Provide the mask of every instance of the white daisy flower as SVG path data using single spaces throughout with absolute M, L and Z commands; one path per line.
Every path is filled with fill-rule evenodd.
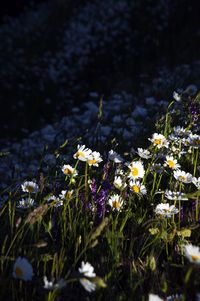
M 37 193 L 39 191 L 39 187 L 35 182 L 31 181 L 25 181 L 21 186 L 23 192 L 33 193 Z
M 46 276 L 43 277 L 44 285 L 43 287 L 48 290 L 60 289 L 66 286 L 66 282 L 65 280 L 61 278 L 57 283 L 54 283 L 54 279 L 50 281 L 49 282 Z
M 184 250 L 185 248 L 184 252 L 185 250 L 185 255 L 189 260 L 191 263 L 200 264 L 200 248 L 197 246 L 191 245 L 193 244 L 187 244 L 189 245 L 185 245 Z
M 108 159 L 115 162 L 116 163 L 120 163 L 124 162 L 124 160 L 119 154 L 112 150 L 110 150 L 108 155 Z
M 86 262 L 86 263 L 82 261 L 81 263 L 81 267 L 78 269 L 80 273 L 87 277 L 96 277 L 96 274 L 94 272 L 94 267 L 88 262 Z
M 179 211 L 174 205 L 170 206 L 169 203 L 161 203 L 157 205 L 155 209 L 155 213 L 159 215 L 163 215 L 165 217 L 170 218 L 173 214 L 177 214 Z
M 115 194 L 109 198 L 108 202 L 110 206 L 111 206 L 113 210 L 115 210 L 119 211 L 121 208 L 123 204 L 123 199 L 117 194 Z
M 93 153 L 92 151 L 91 158 L 88 159 L 87 162 L 90 166 L 94 166 L 98 167 L 98 164 L 103 161 L 99 152 L 94 151 Z
M 147 139 L 150 140 L 153 144 L 155 146 L 160 149 L 160 148 L 164 147 L 168 148 L 169 143 L 165 137 L 164 135 L 156 133 L 155 132 L 152 136 L 152 138 Z
M 199 190 L 200 188 L 200 177 L 197 178 L 195 177 L 192 178 L 192 182 Z
M 81 161 L 86 161 L 92 159 L 92 150 L 88 148 L 85 147 L 85 145 L 78 145 L 77 147 L 77 151 L 73 156 L 74 159 L 79 159 Z
M 181 182 L 186 183 L 191 183 L 193 178 L 191 174 L 189 173 L 184 172 L 186 171 L 176 170 L 175 169 L 174 174 L 175 179 Z
M 69 175 L 70 176 L 71 175 L 76 176 L 78 173 L 72 166 L 67 164 L 68 165 L 63 165 L 62 170 L 62 171 L 65 175 Z
M 81 284 L 84 288 L 86 291 L 90 292 L 95 291 L 96 287 L 96 284 L 93 282 L 92 282 L 86 278 L 80 278 L 79 280 Z
M 137 180 L 138 181 L 130 180 L 129 184 L 132 191 L 139 194 L 139 193 L 143 195 L 145 195 L 147 192 L 146 188 L 141 182 Z
M 114 181 L 113 183 L 116 188 L 120 190 L 124 189 L 127 185 L 120 176 L 115 176 Z
M 33 206 L 34 206 L 35 200 L 31 198 L 22 198 L 22 200 L 18 201 L 18 202 L 16 206 L 17 208 L 22 209 L 27 209 Z
M 133 179 L 143 178 L 145 173 L 145 171 L 143 165 L 141 161 L 135 161 L 131 162 L 128 166 L 128 167 L 130 170 L 130 172 L 129 177 Z
M 180 164 L 178 164 L 176 159 L 173 158 L 173 156 L 166 156 L 165 166 L 167 166 L 172 169 L 175 170 L 180 168 Z
M 172 191 L 170 190 L 166 190 L 165 193 L 165 197 L 169 200 L 188 200 L 187 196 L 183 193 L 179 192 Z
M 18 257 L 15 262 L 13 268 L 13 272 L 12 274 L 14 278 L 17 278 L 25 281 L 32 280 L 33 275 L 33 269 L 31 265 L 26 258 Z
M 142 148 L 138 148 L 137 151 L 138 155 L 142 158 L 147 159 L 151 158 L 152 156 L 149 150 L 144 149 Z

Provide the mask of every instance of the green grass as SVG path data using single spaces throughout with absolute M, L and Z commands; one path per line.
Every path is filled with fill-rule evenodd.
M 189 108 L 184 117 L 179 115 L 179 107 L 184 106 L 188 98 L 183 95 L 181 103 L 172 102 L 169 106 L 166 115 L 157 124 L 157 133 L 163 134 L 169 143 L 168 147 L 159 147 L 159 143 L 147 142 L 152 157 L 148 159 L 142 159 L 136 154 L 132 154 L 127 151 L 127 161 L 132 162 L 142 161 L 146 175 L 139 180 L 147 189 L 147 194 L 136 193 L 129 185 L 129 177 L 130 171 L 126 164 L 107 163 L 105 157 L 98 167 L 93 166 L 72 157 L 77 150 L 73 149 L 71 162 L 60 162 L 57 167 L 42 175 L 37 182 L 39 189 L 36 194 L 23 192 L 20 187 L 14 191 L 10 191 L 7 202 L 0 210 L 0 223 L 1 227 L 0 244 L 1 251 L 0 256 L 0 300 L 7 300 L 146 300 L 150 292 L 155 293 L 164 298 L 169 295 L 179 293 L 184 295 L 185 300 L 193 300 L 200 286 L 198 261 L 191 263 L 185 256 L 184 246 L 189 243 L 199 246 L 199 191 L 193 183 L 184 183 L 174 177 L 172 169 L 165 163 L 167 155 L 172 153 L 180 165 L 182 170 L 189 172 L 194 177 L 199 177 L 199 142 L 186 142 L 180 135 L 175 139 L 170 140 L 169 135 L 173 133 L 175 126 L 180 125 L 194 133 L 197 128 L 194 124 Z M 25 281 L 11 277 L 14 263 L 18 256 L 27 258 L 33 268 L 34 275 L 31 281 Z M 79 281 L 83 276 L 78 270 L 82 261 L 91 263 L 97 276 L 90 279 L 96 286 L 95 292 L 90 293 L 84 290 Z M 167 202 L 179 209 L 179 213 L 171 215 L 170 219 L 155 213 L 155 209 L 158 204 Z M 49 280 L 53 278 L 58 282 L 62 277 L 67 284 L 61 289 L 57 288 L 51 291 L 44 289 L 43 277 L 45 274 Z M 34 198 L 36 203 L 35 208 L 20 209 L 15 206 L 22 197 Z M 117 165 L 123 173 L 122 177 L 127 186 L 119 191 L 113 184 Z M 164 193 L 168 189 L 175 192 L 182 192 L 189 200 L 167 200 Z M 78 172 L 78 176 L 68 175 L 63 175 L 60 168 L 62 164 L 72 164 Z M 62 189 L 72 193 L 66 193 L 62 206 L 57 207 L 57 200 L 46 202 L 51 193 L 59 198 Z M 113 208 L 108 204 L 110 197 L 117 193 L 123 200 L 123 205 L 116 211 L 117 203 Z M 151 168 L 154 163 L 161 163 L 163 170 L 160 174 Z M 67 143 L 55 152 L 59 161 L 59 152 L 64 152 L 70 149 Z M 100 208 L 100 198 L 103 194 L 103 188 L 106 194 L 104 198 L 105 206 Z M 91 192 L 91 181 L 97 182 L 95 192 Z M 106 163 L 108 170 L 107 175 L 102 168 Z M 193 100 L 199 105 L 199 95 Z M 102 209 L 101 216 L 98 209 Z M 186 152 L 180 156 L 181 151 Z

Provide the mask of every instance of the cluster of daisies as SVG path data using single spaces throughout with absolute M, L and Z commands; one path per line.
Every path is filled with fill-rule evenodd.
M 162 194 L 162 202 L 156 205 L 154 209 L 155 214 L 163 218 L 170 218 L 180 212 L 180 207 L 176 209 L 176 201 L 187 201 L 189 197 L 187 188 L 190 184 L 190 190 L 198 191 L 200 188 L 200 177 L 196 176 L 198 171 L 196 167 L 198 150 L 200 143 L 200 135 L 194 134 L 189 130 L 178 126 L 173 128 L 167 138 L 162 134 L 155 132 L 149 140 L 151 144 L 148 149 L 139 148 L 135 151 L 135 155 L 134 159 L 128 162 L 119 154 L 113 150 L 109 150 L 107 163 L 115 167 L 114 177 L 112 179 L 111 188 L 107 196 L 106 202 L 113 211 L 122 211 L 126 206 L 126 200 L 130 194 L 136 195 L 140 198 L 145 197 L 153 196 Z M 98 167 L 103 160 L 101 154 L 88 148 L 84 145 L 78 145 L 77 150 L 72 157 L 77 160 L 74 167 L 69 164 L 64 164 L 61 168 L 62 172 L 71 183 L 81 173 L 77 168 L 79 160 L 91 167 Z M 96 286 L 94 269 L 89 262 L 82 262 L 79 270 L 80 276 L 78 279 L 87 292 L 91 292 L 95 290 Z M 18 202 L 17 208 L 28 208 L 34 205 L 34 200 L 31 196 L 40 192 L 40 187 L 35 181 L 26 181 L 21 185 L 22 191 L 28 195 Z M 13 271 L 13 277 L 26 281 L 32 279 L 33 275 L 33 268 L 26 258 L 19 257 L 14 264 Z M 65 200 L 73 197 L 76 192 L 73 190 L 62 190 L 59 196 L 51 195 L 46 198 L 47 203 L 53 204 L 57 207 L 63 205 Z M 191 263 L 200 265 L 200 248 L 189 243 L 184 246 L 184 253 L 186 257 Z M 152 190 L 147 180 L 149 175 L 153 176 L 153 186 L 157 175 L 164 175 L 169 177 L 170 181 L 165 184 L 170 186 L 161 191 L 159 186 Z M 67 283 L 65 279 L 61 279 L 57 282 L 53 279 L 49 281 L 44 275 L 44 288 L 51 290 L 64 287 Z M 181 169 L 181 162 L 185 162 L 192 154 L 195 159 L 193 161 L 193 173 Z M 150 295 L 148 300 L 163 300 L 155 295 Z M 89 176 L 90 170 L 86 169 L 88 173 L 87 178 L 89 188 L 91 181 Z M 181 300 L 181 294 L 176 300 Z M 108 179 L 110 180 L 112 173 L 110 173 Z M 170 301 L 175 299 L 166 299 Z M 159 187 L 159 191 L 155 190 Z M 172 206 L 169 202 L 173 202 Z

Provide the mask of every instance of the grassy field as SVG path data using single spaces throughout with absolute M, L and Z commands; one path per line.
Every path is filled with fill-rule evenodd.
M 66 142 L 55 151 L 54 156 L 57 163 L 54 167 L 50 166 L 46 173 L 38 173 L 37 178 L 25 178 L 13 189 L 6 188 L 7 197 L 0 209 L 0 222 L 1 226 L 0 245 L 1 250 L 0 263 L 0 300 L 7 300 L 131 300 L 196 300 L 200 291 L 199 270 L 200 266 L 199 233 L 199 192 L 200 184 L 199 149 L 200 140 L 199 129 L 200 95 L 187 90 L 180 93 L 174 93 L 174 100 L 170 102 L 166 111 L 156 123 L 156 129 L 145 142 L 139 139 L 146 148 L 126 149 L 126 140 L 119 139 L 117 149 L 106 151 L 105 144 L 101 139 L 91 146 L 91 142 L 84 141 L 85 145 L 78 143 L 76 147 Z M 100 102 L 98 117 L 100 123 L 103 110 Z M 62 158 L 62 153 L 67 153 L 70 159 L 66 162 Z

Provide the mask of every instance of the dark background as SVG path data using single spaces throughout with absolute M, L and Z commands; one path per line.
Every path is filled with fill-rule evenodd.
M 74 104 L 78 105 L 88 99 L 89 92 L 93 91 L 97 91 L 106 97 L 119 90 L 127 90 L 133 93 L 137 93 L 140 89 L 141 79 L 140 75 L 146 73 L 148 76 L 149 84 L 158 71 L 165 66 L 171 70 L 181 64 L 189 64 L 199 59 L 200 51 L 200 29 L 199 25 L 200 13 L 200 6 L 198 1 L 182 0 L 169 1 L 170 13 L 167 20 L 167 24 L 161 31 L 157 30 L 158 24 L 163 22 L 158 20 L 163 12 L 156 12 L 156 5 L 159 1 L 148 0 L 144 1 L 141 0 L 137 10 L 132 12 L 133 16 L 130 23 L 130 34 L 132 39 L 133 45 L 137 45 L 137 52 L 132 56 L 126 52 L 123 44 L 114 45 L 111 52 L 109 48 L 93 54 L 93 61 L 88 65 L 84 71 L 78 74 L 76 80 L 71 84 L 66 83 L 65 88 L 69 93 L 71 102 L 63 103 L 59 95 L 53 103 L 47 107 L 43 100 L 43 96 L 38 96 L 36 110 L 31 99 L 31 93 L 27 96 L 30 100 L 25 103 L 20 111 L 18 107 L 18 101 L 22 96 L 18 88 L 17 78 L 9 79 L 12 89 L 5 88 L 8 79 L 4 77 L 0 78 L 0 99 L 2 108 L 0 114 L 1 138 L 12 138 L 17 139 L 22 137 L 28 133 L 43 126 L 47 123 L 56 121 L 67 113 Z M 27 0 L 9 0 L 0 3 L 0 16 L 1 24 L 4 24 L 4 17 L 8 16 L 17 18 L 30 3 L 34 4 L 42 2 L 49 2 L 45 0 L 29 1 Z M 68 12 L 76 10 L 76 6 L 82 8 L 87 1 L 69 1 Z M 155 5 L 155 14 L 149 15 L 149 8 L 153 9 Z M 35 83 L 34 89 L 37 93 L 37 83 Z M 78 83 L 80 88 L 76 90 L 74 88 Z M 31 78 L 25 82 L 32 84 Z M 6 57 L 11 59 L 12 53 Z M 52 91 L 45 94 L 51 93 L 47 97 L 51 96 Z M 116 57 L 119 58 L 116 65 Z M 21 129 L 26 129 L 26 133 Z

